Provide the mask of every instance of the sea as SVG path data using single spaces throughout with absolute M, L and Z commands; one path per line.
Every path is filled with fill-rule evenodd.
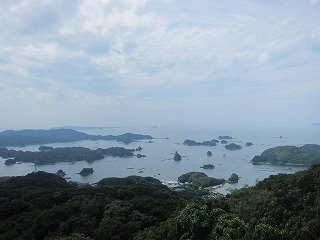
M 271 175 L 275 175 L 281 173 L 290 174 L 306 169 L 306 166 L 255 165 L 250 162 L 255 155 L 259 155 L 265 150 L 272 147 L 288 145 L 299 146 L 306 144 L 320 144 L 320 127 L 316 126 L 302 128 L 213 128 L 195 127 L 191 128 L 179 127 L 143 127 L 135 128 L 123 127 L 80 130 L 89 134 L 100 135 L 119 135 L 127 132 L 151 135 L 155 139 L 137 141 L 126 145 L 120 142 L 99 140 L 95 141 L 82 141 L 67 143 L 46 144 L 46 146 L 59 147 L 73 147 L 80 146 L 92 149 L 100 148 L 119 147 L 134 149 L 140 146 L 143 150 L 139 153 L 147 156 L 143 158 L 133 157 L 129 158 L 109 157 L 91 163 L 81 162 L 69 163 L 65 162 L 52 165 L 36 165 L 29 163 L 20 163 L 9 166 L 4 165 L 5 159 L 0 158 L 0 176 L 20 176 L 36 171 L 43 171 L 55 173 L 61 168 L 65 173 L 68 180 L 84 183 L 94 184 L 104 178 L 111 177 L 124 177 L 133 175 L 154 177 L 164 182 L 176 181 L 180 175 L 193 171 L 204 172 L 210 177 L 227 179 L 235 172 L 240 178 L 237 184 L 225 184 L 220 191 L 226 192 L 248 186 L 252 186 Z M 243 146 L 242 150 L 228 150 L 220 143 L 213 147 L 205 146 L 189 146 L 183 145 L 184 140 L 189 139 L 201 142 L 207 140 L 217 139 L 221 135 L 227 135 L 233 138 L 227 142 Z M 8 149 L 27 151 L 38 151 L 39 145 L 20 147 L 8 147 Z M 78 174 L 84 168 L 94 168 L 94 173 L 85 177 Z M 173 157 L 176 150 L 182 157 L 182 161 L 174 161 Z M 213 164 L 215 169 L 204 169 L 200 167 L 206 164 Z M 245 142 L 253 142 L 252 146 L 246 147 Z M 207 156 L 207 151 L 212 151 L 212 156 Z

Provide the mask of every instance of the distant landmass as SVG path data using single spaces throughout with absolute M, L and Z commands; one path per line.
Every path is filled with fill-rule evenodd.
M 86 130 L 99 130 L 111 128 L 111 129 L 116 128 L 122 128 L 120 127 L 104 126 L 97 127 L 91 126 L 63 126 L 59 127 L 55 127 L 50 129 L 70 129 L 79 131 Z
M 0 146 L 7 146 L 22 147 L 27 145 L 31 145 L 46 144 L 55 143 L 74 142 L 84 140 L 113 140 L 121 142 L 128 144 L 136 140 L 153 139 L 150 135 L 146 135 L 127 133 L 115 136 L 116 135 L 108 135 L 104 136 L 100 135 L 92 135 L 71 129 L 60 129 L 40 130 L 36 130 L 29 129 L 25 130 L 6 130 L 0 133 Z
M 316 126 L 320 126 L 320 123 L 314 123 L 311 125 Z
M 252 164 L 286 164 L 291 165 L 289 164 L 304 165 L 310 165 L 320 163 L 320 145 L 312 144 L 307 144 L 300 147 L 292 146 L 280 146 L 272 148 L 266 150 L 259 156 L 255 156 L 252 160 Z

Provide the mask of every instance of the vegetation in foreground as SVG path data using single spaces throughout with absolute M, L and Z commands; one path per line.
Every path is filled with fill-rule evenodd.
M 270 177 L 260 182 L 254 187 L 249 187 L 234 191 L 221 200 L 212 199 L 206 200 L 171 191 L 154 178 L 144 178 L 135 176 L 124 178 L 109 178 L 102 180 L 94 187 L 87 185 L 83 186 L 68 183 L 62 178 L 55 175 L 42 172 L 34 173 L 22 177 L 4 178 L 0 180 L 0 233 L 1 239 L 134 239 L 231 239 L 320 239 L 320 164 L 312 166 L 307 170 L 290 175 L 282 174 Z

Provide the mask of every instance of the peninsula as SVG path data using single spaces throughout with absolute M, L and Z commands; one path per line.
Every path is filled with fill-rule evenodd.
M 276 164 L 299 165 L 310 165 L 320 163 L 320 145 L 312 144 L 307 144 L 300 147 L 292 146 L 280 146 L 268 149 L 262 152 L 260 156 L 256 156 L 251 160 L 252 164 Z

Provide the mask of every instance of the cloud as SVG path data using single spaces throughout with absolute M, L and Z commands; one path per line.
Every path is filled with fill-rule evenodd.
M 270 110 L 279 98 L 284 104 L 296 103 L 296 99 L 305 99 L 314 107 L 319 105 L 313 100 L 317 97 L 319 69 L 320 14 L 319 1 L 275 1 L 209 1 L 171 0 L 158 2 L 145 0 L 131 1 L 98 0 L 93 1 L 2 1 L 0 7 L 5 10 L 0 16 L 0 28 L 2 35 L 0 42 L 0 81 L 1 91 L 0 104 L 4 109 L 8 103 L 12 104 L 33 106 L 40 111 L 44 111 L 43 105 L 50 106 L 56 113 L 71 111 L 78 102 L 78 109 L 73 119 L 78 122 L 77 115 L 82 116 L 81 109 L 95 117 L 103 115 L 94 113 L 94 110 L 114 113 L 110 124 L 120 122 L 129 124 L 130 119 L 126 118 L 124 112 L 139 116 L 138 112 L 147 114 L 146 119 L 158 119 L 152 109 L 157 109 L 164 115 L 171 114 L 176 123 L 183 118 L 183 110 L 176 110 L 181 114 L 174 114 L 176 108 L 188 109 L 190 122 L 196 123 L 195 110 L 199 104 L 216 109 L 211 114 L 235 116 L 230 109 L 236 108 L 240 105 L 249 110 L 244 115 L 250 115 L 249 109 L 258 112 L 260 104 Z M 8 120 L 2 122 L 3 126 L 10 125 Z M 257 106 L 252 106 L 252 98 Z M 86 117 L 88 123 L 92 118 Z M 72 121 L 71 113 L 68 121 Z

